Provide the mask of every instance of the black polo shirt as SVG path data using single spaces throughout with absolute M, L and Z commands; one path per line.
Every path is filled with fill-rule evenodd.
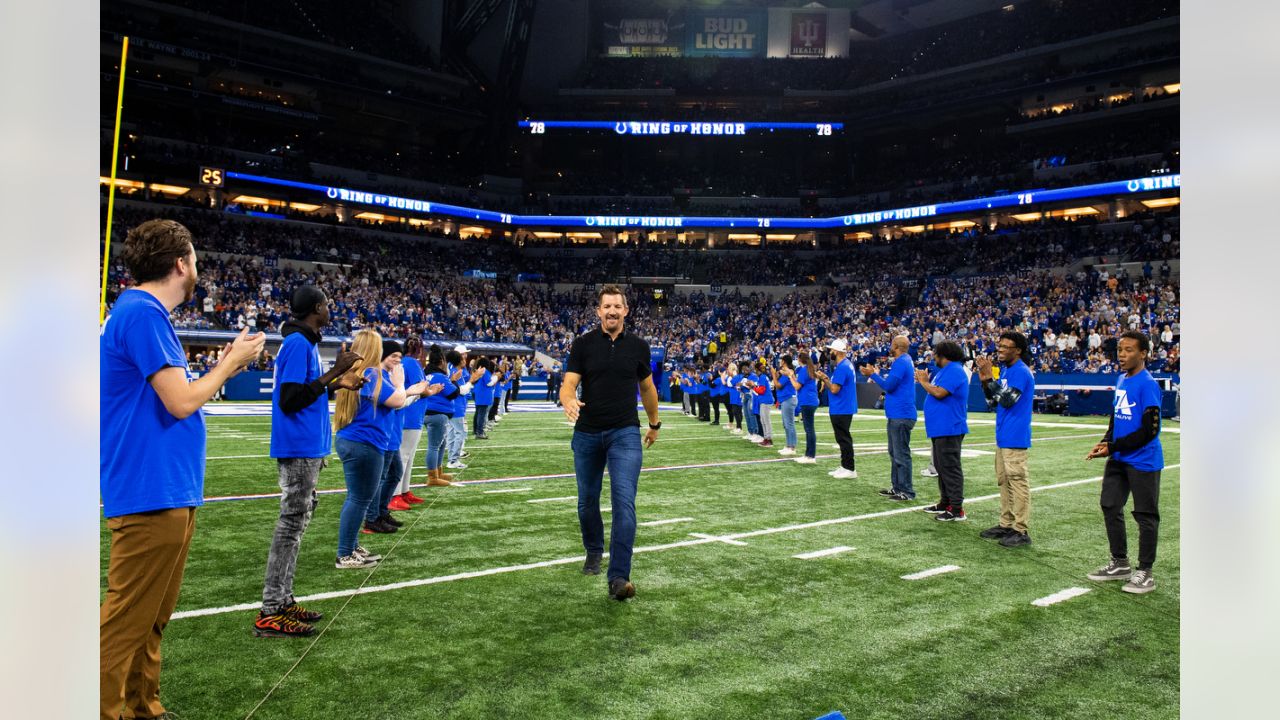
M 595 433 L 620 428 L 639 426 L 636 402 L 639 382 L 650 376 L 650 346 L 645 340 L 624 330 L 616 340 L 611 339 L 600 327 L 574 339 L 565 372 L 581 375 L 581 400 L 584 404 L 574 430 Z

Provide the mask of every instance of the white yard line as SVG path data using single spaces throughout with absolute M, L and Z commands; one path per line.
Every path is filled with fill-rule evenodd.
M 791 557 L 804 560 L 812 559 L 834 555 L 854 550 L 855 548 L 847 546 L 838 546 L 831 548 L 806 553 L 796 554 Z
M 523 492 L 528 492 L 532 491 L 532 488 L 527 487 L 525 488 L 513 488 L 490 490 L 483 491 L 484 494 L 518 493 Z
M 574 500 L 578 500 L 577 496 L 563 496 L 565 497 L 542 498 L 527 500 L 528 503 L 539 503 Z
M 690 533 L 691 537 L 712 541 L 720 542 L 726 544 L 737 546 L 747 546 L 747 543 L 724 536 L 718 536 L 702 533 Z
M 1078 587 L 1071 587 L 1052 594 L 1048 596 L 1032 601 L 1031 604 L 1038 607 L 1045 607 L 1065 601 L 1085 594 L 1092 591 L 1090 589 Z
M 643 522 L 638 523 L 639 526 L 644 526 L 649 527 L 695 521 L 695 518 L 684 517 L 686 518 L 676 518 Z
M 911 581 L 919 580 L 937 575 L 953 572 L 961 569 L 960 566 L 952 565 L 941 566 L 911 574 L 901 576 L 901 579 Z

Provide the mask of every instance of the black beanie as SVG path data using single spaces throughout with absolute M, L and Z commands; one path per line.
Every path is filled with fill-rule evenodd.
M 321 290 L 313 285 L 302 285 L 294 289 L 290 301 L 290 311 L 294 320 L 300 320 L 314 313 L 317 305 L 326 302 L 327 298 Z
M 384 360 L 391 355 L 397 353 L 403 354 L 403 349 L 400 343 L 396 341 L 388 339 L 384 339 L 382 345 L 382 360 Z

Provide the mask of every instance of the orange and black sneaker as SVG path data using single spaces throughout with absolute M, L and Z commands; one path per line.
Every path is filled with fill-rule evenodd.
M 316 630 L 314 626 L 294 619 L 283 612 L 270 615 L 264 615 L 260 611 L 254 623 L 253 634 L 257 637 L 305 637 L 315 634 Z
M 324 618 L 322 613 L 305 609 L 300 605 L 295 602 L 281 610 L 282 614 L 302 623 L 314 623 Z

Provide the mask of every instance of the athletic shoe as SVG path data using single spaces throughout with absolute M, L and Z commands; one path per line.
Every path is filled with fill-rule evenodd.
M 596 575 L 600 574 L 602 557 L 602 553 L 588 553 L 582 568 L 582 573 L 586 575 Z
M 728 430 L 731 428 L 731 424 L 725 423 L 721 425 L 722 429 Z
M 760 447 L 773 447 L 773 442 L 771 438 L 765 438 L 759 443 Z
M 886 488 L 878 491 L 878 495 L 885 497 L 892 497 L 897 492 L 891 488 Z
M 375 562 L 382 560 L 382 555 L 374 554 L 362 546 L 357 545 L 352 554 Z
M 751 442 L 758 445 L 762 444 L 767 441 L 761 436 L 752 436 Z
M 1126 580 L 1130 579 L 1132 573 L 1132 569 L 1127 559 L 1118 559 L 1112 558 L 1109 563 L 1096 571 L 1087 575 L 1088 579 L 1095 581 L 1122 580 Z
M 924 512 L 934 514 L 939 514 L 949 511 L 949 506 L 938 503 L 922 508 Z
M 397 528 L 401 527 L 404 525 L 403 521 L 396 519 L 388 513 L 383 515 L 378 518 L 378 521 L 384 524 Z
M 446 464 L 446 467 L 450 469 L 456 469 L 458 470 L 465 469 L 469 466 L 458 461 L 453 461 Z
M 352 554 L 344 557 L 337 558 L 335 565 L 335 569 L 366 569 L 371 568 L 377 565 L 378 561 Z
M 839 479 L 855 479 L 859 476 L 856 471 L 849 470 L 842 467 L 831 473 L 833 477 Z
M 926 477 L 937 477 L 938 475 L 937 471 L 931 467 L 926 467 L 921 470 L 920 475 Z
M 1028 534 L 1015 531 L 1002 538 L 998 543 L 1005 547 L 1015 547 L 1028 544 L 1032 542 Z
M 938 521 L 948 522 L 957 521 L 967 521 L 968 519 L 963 509 L 953 509 L 949 507 L 946 511 L 935 515 L 934 519 Z
M 635 596 L 635 587 L 628 579 L 618 577 L 608 582 L 608 596 L 612 599 L 620 601 L 624 601 Z
M 423 499 L 418 497 L 411 492 L 413 491 L 409 491 L 398 496 L 410 505 L 421 504 L 427 502 Z
M 473 439 L 478 440 L 488 440 L 490 439 L 487 434 L 481 434 L 473 437 Z
M 739 435 L 739 436 L 743 434 L 743 430 L 739 428 L 736 428 L 731 431 L 731 434 L 735 435 Z
M 393 497 L 388 504 L 388 509 L 394 511 L 406 511 L 411 509 L 411 507 L 399 494 Z
M 910 496 L 904 493 L 897 492 L 887 497 L 891 500 L 905 502 L 915 500 L 914 496 Z
M 469 458 L 471 454 L 469 451 L 464 450 L 460 452 L 459 459 L 465 459 Z
M 795 448 L 785 447 L 783 449 L 778 451 L 779 455 L 786 456 L 793 456 L 797 454 Z
M 389 534 L 397 532 L 397 528 L 382 522 L 379 519 L 372 522 L 365 521 L 361 530 L 361 534 Z
M 801 464 L 816 464 L 816 458 L 807 456 L 795 457 L 794 462 Z
M 1133 573 L 1130 580 L 1121 588 L 1125 592 L 1136 594 L 1144 594 L 1152 591 L 1156 588 L 1156 583 L 1150 570 L 1139 569 Z
M 1016 532 L 1011 528 L 997 525 L 981 532 L 980 537 L 987 539 L 1000 539 Z
M 253 632 L 254 637 L 304 637 L 316 634 L 316 628 L 309 624 L 295 619 L 282 612 L 270 615 L 265 615 L 260 611 L 254 623 Z
M 300 622 L 307 623 L 314 623 L 324 618 L 323 614 L 316 611 L 307 610 L 297 603 L 295 601 L 281 611 L 282 613 Z

